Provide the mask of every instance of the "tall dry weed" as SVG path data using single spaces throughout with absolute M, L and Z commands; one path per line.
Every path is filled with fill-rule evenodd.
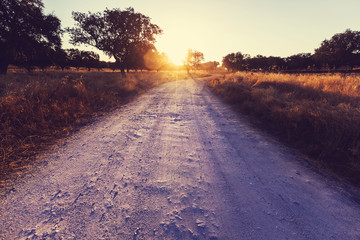
M 1 179 L 6 178 L 6 174 L 23 168 L 30 164 L 29 160 L 41 150 L 51 146 L 55 139 L 68 135 L 79 127 L 91 121 L 96 117 L 127 102 L 132 98 L 155 86 L 168 81 L 187 78 L 186 72 L 158 72 L 130 73 L 124 78 L 121 73 L 103 72 L 72 72 L 46 71 L 29 74 L 20 72 L 10 73 L 5 76 L 0 76 L 0 151 Z
M 240 111 L 247 114 L 258 121 L 265 128 L 300 149 L 320 166 L 330 169 L 360 186 L 360 75 L 324 74 L 316 74 L 296 75 L 286 74 L 241 72 L 234 74 L 227 74 L 209 81 L 209 86 L 218 94 Z

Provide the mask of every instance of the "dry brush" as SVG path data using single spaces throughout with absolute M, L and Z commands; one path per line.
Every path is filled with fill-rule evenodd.
M 278 136 L 285 141 L 300 149 L 310 157 L 309 159 L 319 166 L 324 167 L 333 171 L 357 185 L 360 185 L 360 75 L 322 74 L 293 75 L 287 74 L 239 72 L 235 74 L 228 74 L 212 79 L 209 84 L 213 91 L 222 97 L 240 111 L 247 114 L 261 126 Z
M 158 72 L 130 73 L 124 78 L 120 73 L 104 72 L 74 72 L 47 71 L 43 72 L 35 72 L 31 74 L 16 72 L 10 73 L 5 76 L 0 76 L 0 180 L 6 178 L 9 173 L 25 168 L 39 151 L 49 148 L 57 138 L 66 136 L 78 129 L 79 127 L 92 121 L 97 117 L 127 102 L 134 97 L 157 85 L 169 81 L 186 78 L 187 74 L 183 72 Z

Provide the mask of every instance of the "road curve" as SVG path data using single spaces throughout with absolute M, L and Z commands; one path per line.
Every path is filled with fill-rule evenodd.
M 6 189 L 0 190 L 0 239 L 360 239 L 360 203 L 336 182 L 311 170 L 299 156 L 253 128 L 209 92 L 202 80 L 189 79 L 164 84 L 75 134 L 61 145 L 39 157 L 38 164 L 25 176 L 7 185 Z

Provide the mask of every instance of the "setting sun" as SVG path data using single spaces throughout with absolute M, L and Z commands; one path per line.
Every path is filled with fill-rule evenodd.
M 176 65 L 179 66 L 183 65 L 184 61 L 185 61 L 186 49 L 176 49 L 169 47 L 171 48 L 166 47 L 166 45 L 164 46 L 160 46 L 162 45 L 158 46 L 159 51 L 164 52 L 168 57 L 171 62 Z
M 164 30 L 165 34 L 159 36 L 155 45 L 158 51 L 166 53 L 170 60 L 176 65 L 182 65 L 186 57 L 187 51 L 189 49 L 197 49 L 203 52 L 208 47 L 205 42 L 200 40 L 200 37 L 195 34 L 196 29 L 192 29 L 190 19 L 182 18 L 178 18 L 176 19 L 172 19 L 167 22 L 168 23 L 161 26 Z M 176 26 L 175 28 L 172 26 Z

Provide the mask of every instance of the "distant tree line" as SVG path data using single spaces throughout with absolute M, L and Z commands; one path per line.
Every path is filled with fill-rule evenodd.
M 62 69 L 69 67 L 82 68 L 106 68 L 119 69 L 123 72 L 131 70 L 158 70 L 174 68 L 165 54 L 158 53 L 154 45 L 155 36 L 163 32 L 157 25 L 151 23 L 150 18 L 140 13 L 135 12 L 133 8 L 122 10 L 118 9 L 106 10 L 102 13 L 87 13 L 73 12 L 73 17 L 76 23 L 75 27 L 62 29 L 60 20 L 52 14 L 47 15 L 43 13 L 44 6 L 41 0 L 1 0 L 0 5 L 0 74 L 6 74 L 9 64 L 23 67 L 30 71 L 36 67 L 44 69 L 50 66 L 57 66 Z M 64 32 L 69 33 L 71 38 L 70 42 L 74 45 L 85 44 L 96 48 L 102 51 L 107 55 L 115 59 L 115 63 L 101 61 L 98 54 L 94 52 L 75 49 L 62 49 L 61 38 Z
M 188 70 L 186 71 L 190 72 L 190 70 L 198 70 L 213 71 L 217 70 L 217 69 L 220 64 L 220 63 L 215 61 L 211 61 L 203 63 L 204 59 L 205 61 L 204 55 L 202 52 L 190 49 L 188 49 L 187 55 L 184 64 L 183 69 Z
M 360 67 L 360 32 L 348 29 L 343 33 L 336 34 L 329 40 L 324 40 L 321 44 L 319 48 L 315 49 L 314 54 L 308 53 L 304 53 L 296 54 L 286 58 L 269 56 L 269 57 L 258 55 L 252 58 L 250 55 L 239 52 L 226 55 L 223 59 L 223 67 L 227 68 L 230 71 L 285 71 L 290 72 L 295 71 L 326 71 L 351 70 L 357 67 Z
M 67 49 L 57 48 L 55 49 L 46 49 L 46 51 L 37 51 L 35 56 L 31 60 L 23 59 L 15 59 L 12 63 L 12 65 L 24 68 L 31 72 L 36 67 L 44 70 L 49 67 L 57 67 L 63 70 L 68 69 L 71 67 L 76 69 L 85 68 L 89 70 L 94 69 L 100 70 L 106 68 L 114 70 L 120 70 L 116 62 L 104 61 L 100 61 L 100 55 L 94 52 L 76 49 Z M 160 53 L 154 50 L 144 56 L 139 56 L 139 59 L 138 59 L 126 64 L 127 69 L 138 70 L 173 70 L 176 66 L 171 65 L 169 60 L 164 53 Z
M 48 48 L 43 48 L 41 49 L 35 49 L 33 54 L 31 58 L 23 57 L 25 58 L 15 58 L 11 63 L 12 65 L 25 68 L 29 71 L 32 71 L 36 67 L 44 70 L 49 67 L 54 66 L 61 68 L 63 70 L 66 68 L 73 67 L 79 70 L 79 68 L 89 68 L 87 69 L 95 68 L 99 69 L 102 68 L 107 67 L 108 63 L 104 62 L 101 62 L 98 54 L 92 51 L 87 51 L 76 49 L 68 49 L 54 48 L 56 49 Z
M 43 3 L 39 0 L 28 1 L 24 0 L 0 0 L 0 73 L 5 74 L 9 65 L 9 64 L 20 63 L 27 64 L 32 63 L 37 61 L 40 64 L 39 56 L 44 56 L 49 53 L 50 49 L 54 50 L 61 47 L 61 37 L 62 31 L 60 27 L 60 20 L 55 16 L 51 14 L 46 16 L 43 12 Z
M 35 67 L 44 69 L 50 66 L 57 66 L 62 69 L 69 67 L 82 68 L 106 68 L 118 69 L 123 72 L 131 70 L 171 70 L 176 68 L 170 62 L 166 55 L 157 51 L 154 45 L 156 36 L 162 33 L 160 27 L 152 23 L 150 18 L 140 13 L 135 12 L 133 8 L 122 10 L 116 8 L 111 10 L 107 8 L 104 12 L 90 13 L 73 12 L 73 17 L 76 25 L 72 28 L 61 29 L 61 21 L 52 14 L 46 15 L 43 11 L 44 6 L 41 0 L 0 0 L 0 74 L 6 74 L 9 64 L 23 67 L 30 71 Z M 306 53 L 297 54 L 286 58 L 258 55 L 254 57 L 240 52 L 228 54 L 223 59 L 223 66 L 231 71 L 241 71 L 245 70 L 258 71 L 287 71 L 324 70 L 352 69 L 360 66 L 360 32 L 348 29 L 343 33 L 336 34 L 329 40 L 324 40 L 314 54 Z M 114 63 L 100 61 L 99 55 L 93 52 L 74 49 L 63 49 L 61 45 L 61 37 L 64 32 L 70 33 L 70 41 L 74 46 L 83 44 L 97 48 L 110 57 L 115 59 Z M 212 70 L 217 68 L 218 62 L 202 63 L 204 59 L 202 52 L 189 50 L 185 65 L 186 70 L 199 69 Z

